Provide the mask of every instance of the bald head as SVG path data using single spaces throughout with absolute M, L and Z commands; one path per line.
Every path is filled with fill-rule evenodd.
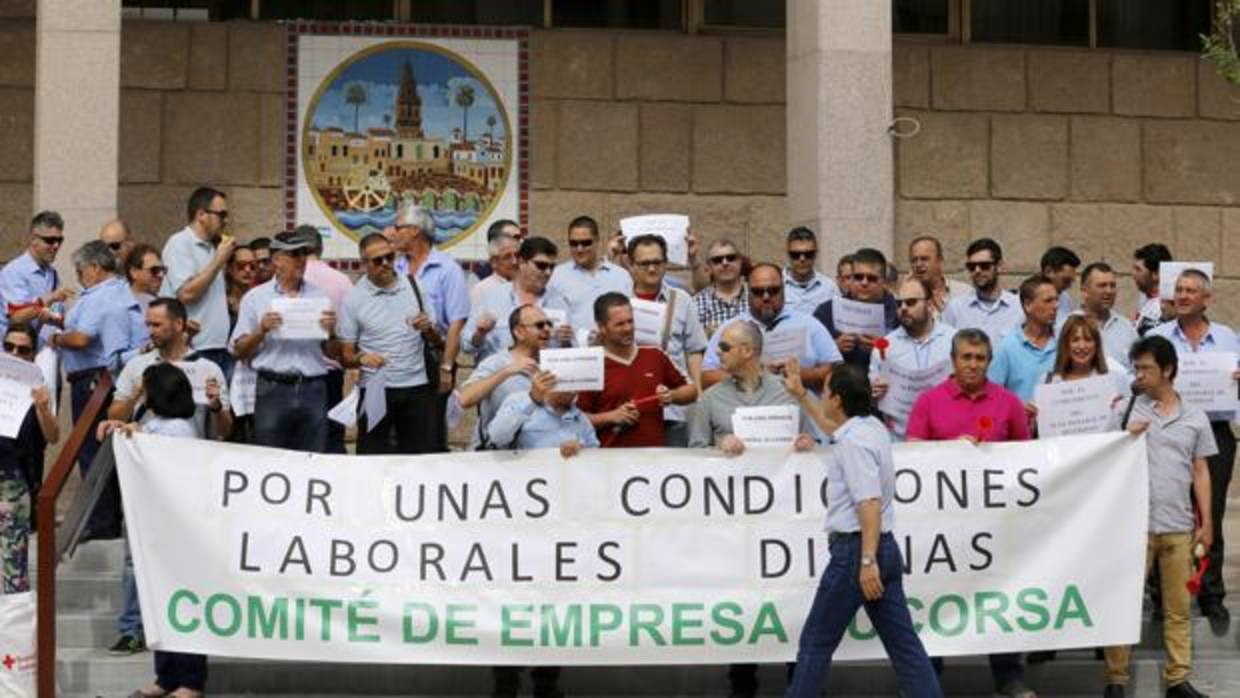
M 123 263 L 127 258 L 134 244 L 132 239 L 130 230 L 126 223 L 120 218 L 115 218 L 104 225 L 99 232 L 98 239 L 110 248 L 118 261 Z

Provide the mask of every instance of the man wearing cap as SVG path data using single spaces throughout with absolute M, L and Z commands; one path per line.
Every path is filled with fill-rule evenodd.
M 229 215 L 226 198 L 223 193 L 209 187 L 200 187 L 191 194 L 187 206 L 188 225 L 169 238 L 161 254 L 167 269 L 160 295 L 176 298 L 186 306 L 191 324 L 196 323 L 199 329 L 192 339 L 192 346 L 200 356 L 216 363 L 227 374 L 231 373 L 232 357 L 227 350 L 230 321 L 227 298 L 227 285 L 224 272 L 237 241 L 223 232 Z
M 273 280 L 252 288 L 242 299 L 237 323 L 229 346 L 237 360 L 248 360 L 258 374 L 255 409 L 255 442 L 259 445 L 322 453 L 326 450 L 327 374 L 329 358 L 339 358 L 339 345 L 334 336 L 336 317 L 329 298 L 323 291 L 304 280 L 307 255 L 315 244 L 303 230 L 277 234 L 272 243 L 275 273 Z M 319 325 L 326 338 L 287 338 L 283 329 L 285 318 L 272 305 L 277 300 L 315 301 L 320 308 Z

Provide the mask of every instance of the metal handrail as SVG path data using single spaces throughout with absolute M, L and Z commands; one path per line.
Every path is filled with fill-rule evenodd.
M 55 698 L 56 658 L 56 615 L 55 574 L 58 561 L 55 524 L 56 504 L 81 449 L 88 438 L 95 438 L 90 429 L 106 402 L 113 385 L 110 374 L 104 372 L 68 438 L 58 455 L 54 465 L 37 495 L 37 512 L 36 517 L 38 530 L 37 553 L 37 695 L 41 698 Z

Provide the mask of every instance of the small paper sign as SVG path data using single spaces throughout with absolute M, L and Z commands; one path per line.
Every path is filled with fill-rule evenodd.
M 540 353 L 540 370 L 553 373 L 558 379 L 553 390 L 561 392 L 602 391 L 604 383 L 604 352 L 601 346 L 581 348 L 543 349 Z
M 620 224 L 626 245 L 631 239 L 644 235 L 655 235 L 664 239 L 667 244 L 667 258 L 670 263 L 681 266 L 688 265 L 688 250 L 687 235 L 690 221 L 688 216 L 677 214 L 656 214 L 630 217 L 621 219 Z

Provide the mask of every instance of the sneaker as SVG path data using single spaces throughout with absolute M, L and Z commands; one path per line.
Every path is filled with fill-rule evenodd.
M 998 694 L 1010 698 L 1037 698 L 1037 694 L 1021 680 L 1017 679 L 1006 684 Z
M 126 656 L 146 651 L 146 646 L 144 640 L 127 635 L 122 635 L 118 639 L 108 650 L 109 654 L 116 656 Z
M 1104 698 L 1125 698 L 1125 686 L 1117 684 L 1107 684 L 1104 690 Z
M 1209 698 L 1207 695 L 1200 692 L 1188 682 L 1186 681 L 1170 687 L 1166 690 L 1165 698 Z
M 1230 613 L 1222 603 L 1216 602 L 1211 604 L 1205 605 L 1201 608 L 1202 615 L 1208 619 L 1212 631 L 1215 636 L 1220 637 L 1226 636 L 1230 629 Z

